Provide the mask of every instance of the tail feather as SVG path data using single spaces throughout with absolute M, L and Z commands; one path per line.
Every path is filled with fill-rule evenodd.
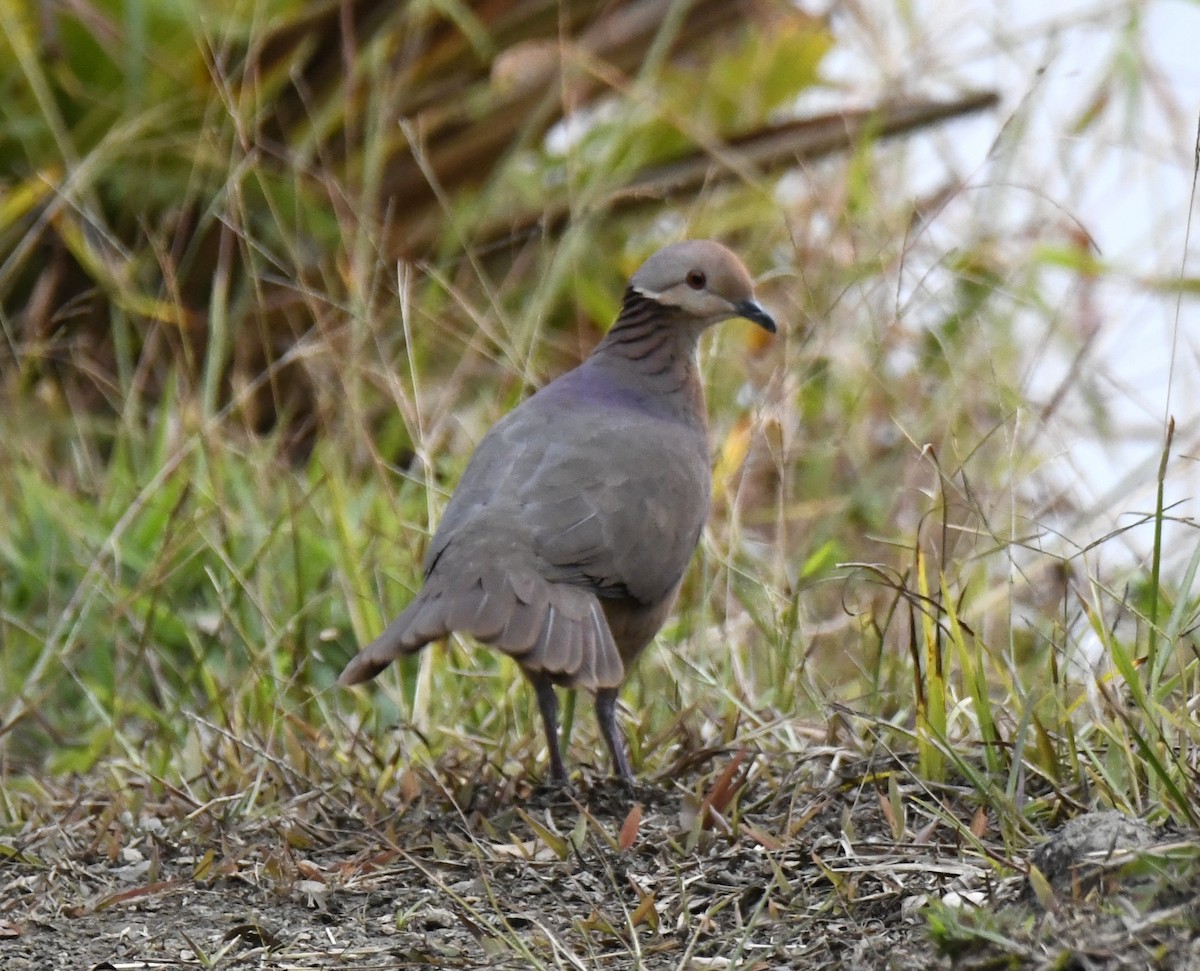
M 346 666 L 339 677 L 338 684 L 345 686 L 355 685 L 372 679 L 397 658 L 414 652 L 446 632 L 436 633 L 436 625 L 432 628 L 421 623 L 423 615 L 432 620 L 430 613 L 425 609 L 429 606 L 420 596 L 393 620 L 377 638 L 359 652 Z
M 444 626 L 449 630 L 468 632 L 481 641 L 487 641 L 497 636 L 503 629 L 513 610 L 513 599 L 511 593 L 498 584 L 486 584 L 482 578 L 466 591 L 457 591 L 450 598 L 445 610 Z
M 549 643 L 547 655 L 555 665 L 565 671 L 578 674 L 582 668 L 585 645 L 585 628 L 581 621 L 572 619 L 567 614 L 560 625 L 556 641 Z
M 595 654 L 592 659 L 595 665 L 593 683 L 603 687 L 619 687 L 625 678 L 625 663 L 622 655 L 617 649 L 605 611 L 597 604 L 589 620 L 597 631 L 595 636 L 606 639 L 613 646 L 613 650 Z
M 518 658 L 522 667 L 531 671 L 547 671 L 552 647 L 561 637 L 562 618 L 551 603 L 547 610 L 544 624 L 532 647 L 518 656 L 505 645 L 498 643 L 494 645 Z
M 503 650 L 518 658 L 533 647 L 545 625 L 548 606 L 543 600 L 531 604 L 518 601 L 514 606 L 502 630 L 493 638 L 482 639 L 488 642 L 507 645 Z
M 593 689 L 618 686 L 624 678 L 624 667 L 598 598 L 581 588 L 548 582 L 534 572 L 525 570 L 506 571 L 497 566 L 486 571 L 479 571 L 464 584 L 458 575 L 453 585 L 432 576 L 416 599 L 371 643 L 349 662 L 339 678 L 340 685 L 354 685 L 371 679 L 397 658 L 414 652 L 454 631 L 464 633 L 513 657 L 527 672 L 544 672 L 558 682 Z

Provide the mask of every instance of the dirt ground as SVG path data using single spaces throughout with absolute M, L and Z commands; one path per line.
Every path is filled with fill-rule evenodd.
M 9 971 L 57 969 L 255 968 L 690 968 L 699 969 L 1200 968 L 1200 898 L 1196 840 L 1147 830 L 1158 855 L 1108 860 L 1096 879 L 1060 878 L 1031 889 L 1024 859 L 1007 859 L 995 822 L 969 802 L 970 789 L 918 787 L 900 766 L 846 765 L 819 753 L 787 767 L 727 754 L 685 780 L 629 790 L 612 782 L 579 785 L 569 793 L 454 784 L 412 775 L 388 793 L 354 802 L 343 792 L 235 792 L 203 804 L 160 785 L 90 796 L 84 780 L 39 808 L 20 829 L 0 835 L 0 966 Z

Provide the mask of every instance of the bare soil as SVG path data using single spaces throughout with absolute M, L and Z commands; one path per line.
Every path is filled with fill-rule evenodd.
M 0 966 L 5 969 L 302 968 L 755 968 L 769 969 L 1200 968 L 1197 842 L 1167 833 L 1149 871 L 1141 854 L 1134 880 L 1128 858 L 1103 868 L 1100 879 L 1030 888 L 1024 859 L 1009 859 L 995 826 L 965 787 L 917 785 L 904 765 L 842 764 L 829 752 L 805 758 L 744 759 L 727 755 L 675 782 L 627 789 L 613 782 L 580 783 L 568 793 L 409 774 L 383 796 L 339 790 L 233 792 L 201 804 L 182 791 L 148 782 L 90 792 L 84 779 L 36 804 L 23 824 L 0 835 Z

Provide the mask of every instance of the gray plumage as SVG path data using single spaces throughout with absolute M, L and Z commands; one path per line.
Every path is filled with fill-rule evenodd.
M 706 326 L 740 316 L 774 332 L 774 322 L 755 300 L 750 277 L 735 255 L 715 241 L 692 240 L 668 246 L 647 260 L 632 277 L 617 322 L 586 360 L 533 395 L 497 423 L 478 445 L 445 511 L 425 557 L 423 587 L 406 609 L 346 666 L 339 680 L 345 686 L 371 679 L 395 659 L 457 631 L 513 656 L 534 685 L 545 726 L 553 782 L 567 780 L 558 745 L 556 684 L 582 687 L 595 692 L 598 721 L 618 776 L 633 779 L 615 720 L 616 694 L 632 664 L 666 619 L 708 514 L 711 482 L 703 393 L 695 357 L 696 342 Z

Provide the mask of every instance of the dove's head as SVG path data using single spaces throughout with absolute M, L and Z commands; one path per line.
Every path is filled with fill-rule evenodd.
M 773 318 L 756 300 L 750 275 L 738 258 L 723 245 L 710 240 L 688 240 L 665 247 L 646 260 L 630 279 L 630 291 L 669 310 L 677 311 L 705 326 L 738 317 L 752 321 L 772 333 L 777 329 Z

